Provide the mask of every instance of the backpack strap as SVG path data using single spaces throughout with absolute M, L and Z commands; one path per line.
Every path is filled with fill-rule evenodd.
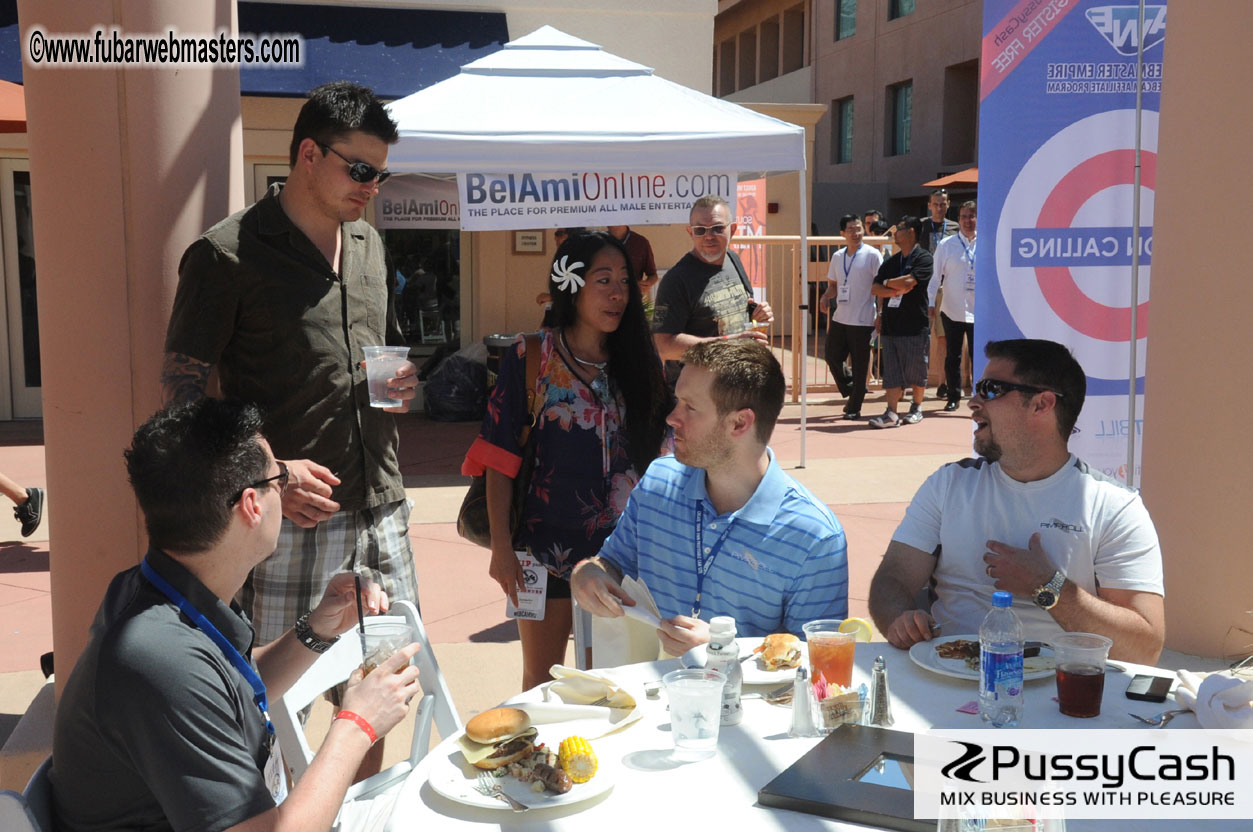
M 543 404 L 543 399 L 537 393 L 537 385 L 539 374 L 540 353 L 542 345 L 540 333 L 525 334 L 525 373 L 527 397 L 528 418 L 519 435 L 519 446 L 526 447 L 532 429 L 539 419 L 539 411 Z

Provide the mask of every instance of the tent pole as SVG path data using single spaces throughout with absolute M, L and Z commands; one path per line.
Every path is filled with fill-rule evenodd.
M 1133 247 L 1132 254 L 1130 300 L 1129 383 L 1127 472 L 1126 483 L 1128 487 L 1135 488 L 1138 480 L 1135 470 L 1137 395 L 1137 382 L 1138 302 L 1141 222 L 1140 209 L 1142 139 L 1141 135 L 1143 71 L 1144 0 L 1139 0 L 1138 9 L 1136 93 L 1136 118 L 1135 135 L 1132 234 Z
M 801 389 L 800 460 L 798 468 L 806 467 L 807 392 L 807 343 L 808 317 L 808 230 L 809 226 L 806 181 L 806 167 L 802 166 L 798 172 L 800 215 L 800 288 L 799 301 L 801 329 L 800 340 L 801 371 L 800 376 Z

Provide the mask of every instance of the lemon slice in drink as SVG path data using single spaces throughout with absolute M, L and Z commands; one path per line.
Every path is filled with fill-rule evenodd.
M 873 629 L 871 624 L 864 619 L 856 617 L 852 617 L 843 621 L 839 627 L 839 632 L 854 635 L 855 641 L 864 642 L 871 642 L 873 635 Z

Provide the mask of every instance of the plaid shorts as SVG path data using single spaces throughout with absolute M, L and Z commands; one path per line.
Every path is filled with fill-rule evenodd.
M 369 567 L 381 575 L 381 585 L 391 600 L 406 599 L 418 605 L 418 586 L 413 554 L 408 532 L 410 509 L 407 499 L 372 508 L 338 512 L 312 529 L 301 528 L 287 519 L 283 520 L 276 551 L 252 571 L 236 598 L 249 616 L 256 632 L 256 647 L 278 639 L 305 612 L 315 606 L 333 575 L 361 566 Z
M 929 334 L 905 336 L 883 336 L 882 367 L 883 385 L 885 389 L 926 386 L 929 362 Z

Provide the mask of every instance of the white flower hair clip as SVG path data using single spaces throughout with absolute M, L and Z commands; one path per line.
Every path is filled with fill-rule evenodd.
M 553 265 L 552 277 L 559 290 L 569 291 L 574 295 L 585 283 L 584 279 L 576 273 L 575 269 L 583 267 L 584 263 L 580 261 L 567 265 L 568 255 L 563 257 Z

